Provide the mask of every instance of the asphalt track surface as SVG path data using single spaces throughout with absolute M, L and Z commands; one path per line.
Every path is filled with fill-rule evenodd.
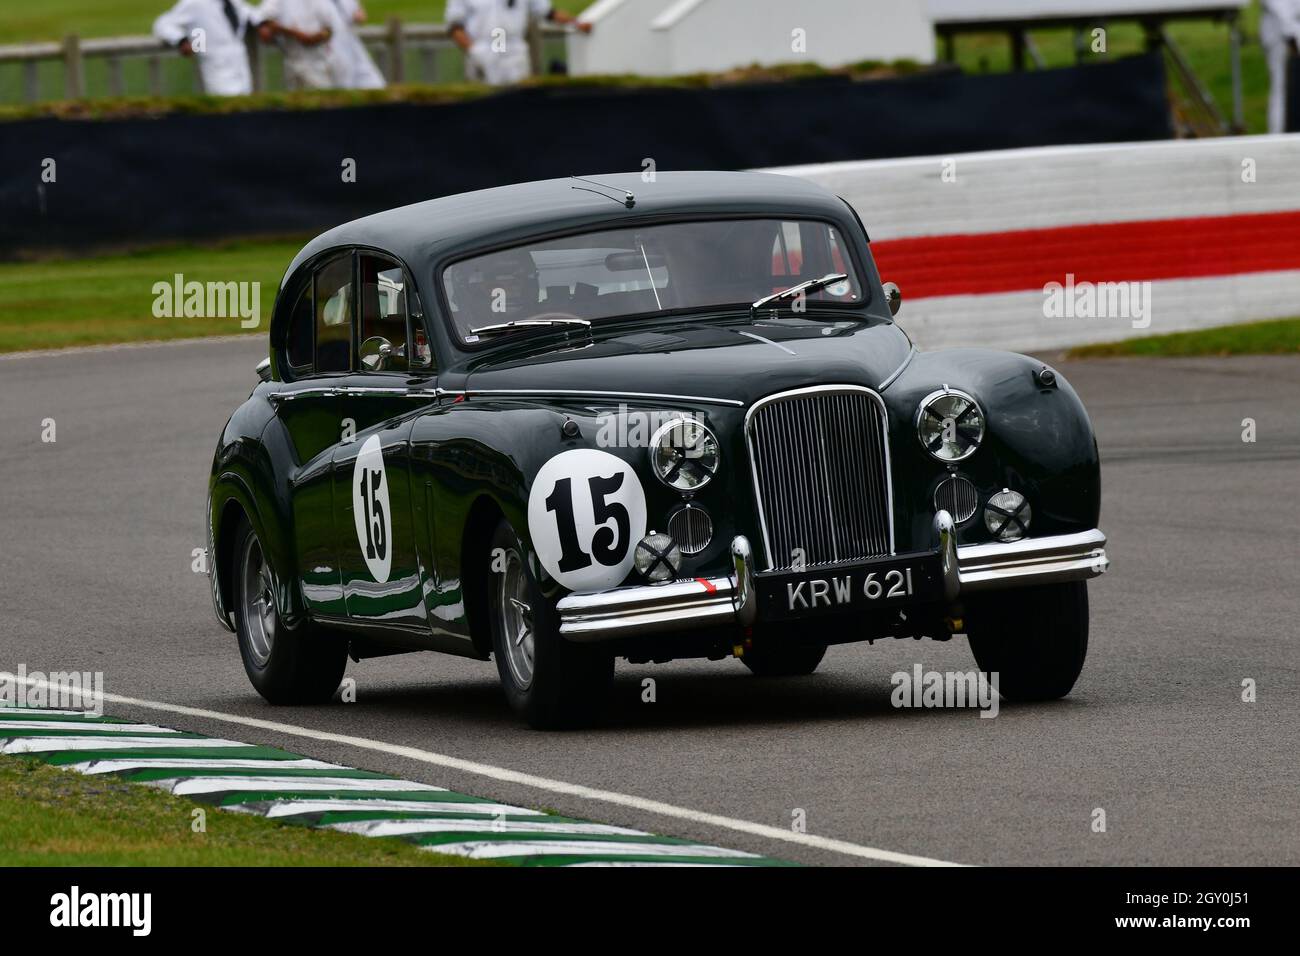
M 871 859 L 638 807 L 635 801 L 609 802 L 392 752 L 406 747 L 788 831 L 795 811 L 803 810 L 808 834 L 863 846 L 965 864 L 1299 864 L 1300 860 L 1300 547 L 1300 359 L 1282 357 L 1058 363 L 1088 404 L 1104 460 L 1102 526 L 1110 538 L 1111 573 L 1090 585 L 1092 632 L 1089 660 L 1072 696 L 1058 703 L 1004 707 L 994 720 L 972 711 L 898 710 L 890 705 L 890 674 L 913 668 L 967 670 L 973 665 L 965 642 L 889 641 L 832 648 L 815 676 L 760 681 L 736 661 L 620 666 L 610 719 L 600 728 L 566 733 L 531 732 L 515 721 L 500 695 L 494 665 L 438 655 L 406 655 L 348 665 L 359 686 L 356 704 L 274 709 L 257 697 L 244 676 L 234 640 L 212 617 L 205 577 L 191 572 L 192 549 L 202 547 L 205 486 L 214 443 L 227 414 L 248 394 L 264 344 L 258 339 L 0 358 L 0 670 L 103 670 L 108 692 L 377 741 L 383 749 L 111 703 L 109 713 L 252 742 L 519 804 L 810 863 L 857 864 Z M 642 703 L 641 679 L 657 680 L 657 702 Z M 58 423 L 55 444 L 40 442 L 45 418 Z M 1257 422 L 1257 442 L 1242 442 L 1244 418 Z M 1240 700 L 1245 679 L 1257 682 L 1257 702 Z M 1095 808 L 1106 811 L 1106 833 L 1092 832 Z

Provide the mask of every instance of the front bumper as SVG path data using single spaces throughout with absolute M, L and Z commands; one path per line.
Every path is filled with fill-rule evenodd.
M 594 593 L 571 594 L 558 601 L 561 635 L 576 642 L 595 642 L 675 630 L 753 624 L 757 610 L 752 552 L 747 538 L 737 535 L 731 546 L 733 572 L 726 576 L 673 581 L 666 584 L 622 587 Z M 1023 539 L 1016 542 L 957 546 L 950 516 L 942 510 L 934 519 L 942 568 L 944 597 L 951 602 L 964 593 L 1083 580 L 1103 574 L 1109 567 L 1104 533 L 1097 529 L 1073 534 Z

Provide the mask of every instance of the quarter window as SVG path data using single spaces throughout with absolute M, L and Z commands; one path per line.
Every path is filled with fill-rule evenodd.
M 299 372 L 309 371 L 313 363 L 313 327 L 312 285 L 309 281 L 294 304 L 289 323 L 286 354 L 290 368 Z
M 317 372 L 330 372 L 349 371 L 351 362 L 352 294 L 352 256 L 348 254 L 333 260 L 322 267 L 315 275 L 315 366 Z

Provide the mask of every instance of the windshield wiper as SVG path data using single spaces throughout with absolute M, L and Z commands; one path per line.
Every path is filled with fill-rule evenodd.
M 576 326 L 589 330 L 591 321 L 575 318 L 553 318 L 518 320 L 470 329 L 470 334 L 477 336 L 498 334 L 519 329 L 534 327 L 544 327 L 556 325 L 567 325 Z
M 802 293 L 815 292 L 848 279 L 848 275 L 841 273 L 829 273 L 819 278 L 811 279 L 757 300 L 751 304 L 751 313 L 769 304 L 796 297 Z

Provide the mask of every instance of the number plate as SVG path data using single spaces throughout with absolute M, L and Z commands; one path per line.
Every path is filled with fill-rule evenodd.
M 861 564 L 830 566 L 802 572 L 769 572 L 756 575 L 760 620 L 784 620 L 838 612 L 859 612 L 885 607 L 939 600 L 943 594 L 941 565 L 937 554 L 923 553 L 897 557 Z

